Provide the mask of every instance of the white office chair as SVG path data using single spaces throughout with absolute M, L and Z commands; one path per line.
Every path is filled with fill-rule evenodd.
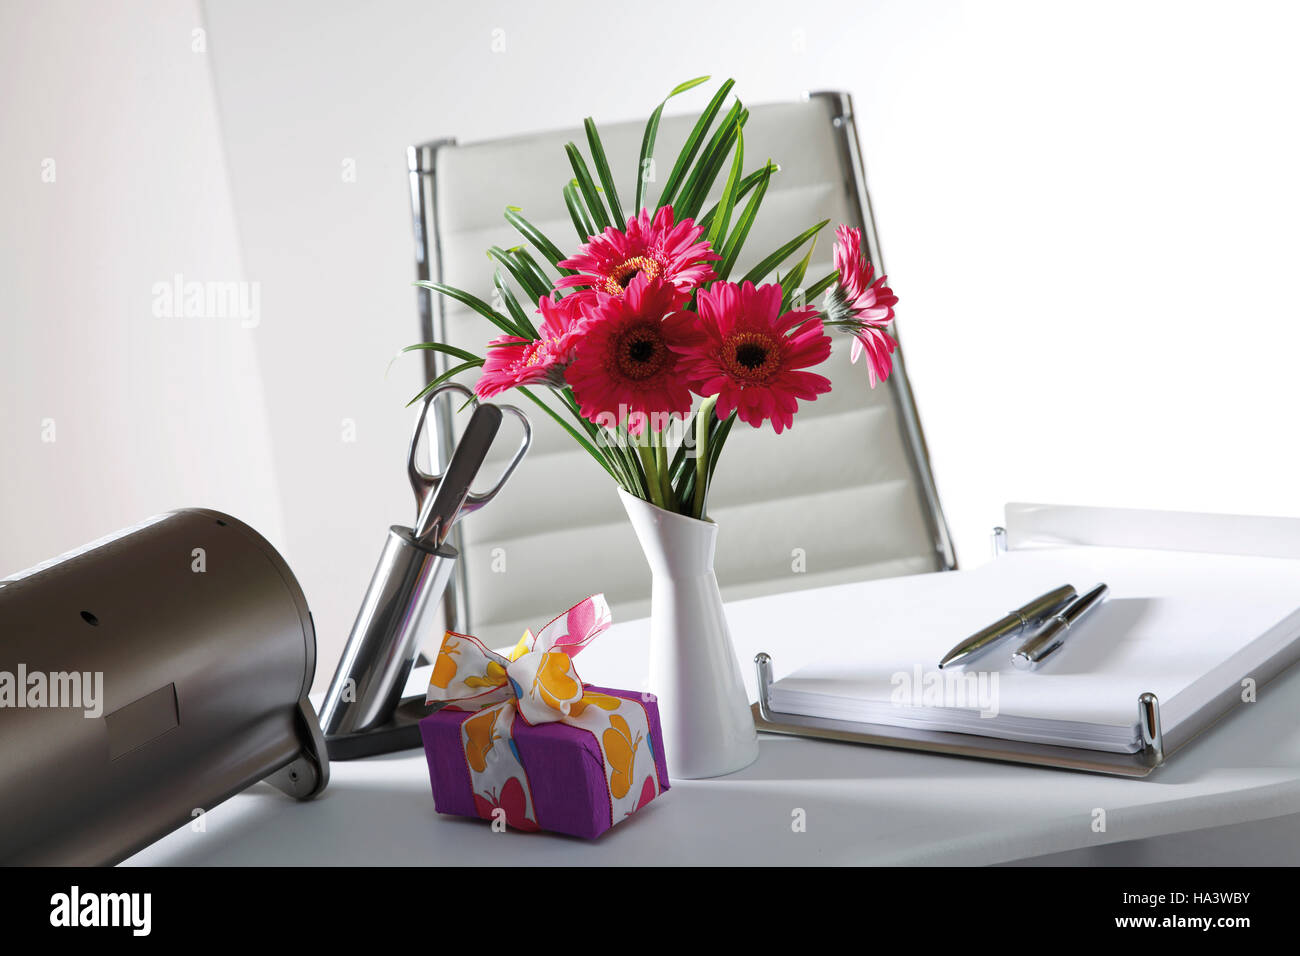
M 736 423 L 710 489 L 709 514 L 720 526 L 716 572 L 726 599 L 874 578 L 955 568 L 956 561 L 900 353 L 888 383 L 871 391 L 864 366 L 849 364 L 849 337 L 837 335 L 835 354 L 818 371 L 833 380 L 833 392 L 801 406 L 791 431 L 781 436 Z M 533 450 L 495 504 L 458 525 L 462 561 L 445 609 L 449 626 L 503 646 L 593 591 L 605 591 L 618 621 L 648 613 L 650 574 L 609 476 L 558 427 L 520 396 L 536 427 Z M 569 254 L 578 243 L 560 191 L 572 176 L 563 146 L 569 141 L 585 145 L 585 133 L 577 129 L 466 144 L 444 139 L 409 148 L 418 278 L 447 282 L 491 301 L 493 268 L 484 251 L 493 244 L 508 248 L 523 241 L 502 216 L 506 205 L 514 206 Z M 801 101 L 753 107 L 744 130 L 747 170 L 769 158 L 779 163 L 736 271 L 738 277 L 785 241 L 823 218 L 832 220 L 820 236 L 808 281 L 830 272 L 834 225 L 843 222 L 863 228 L 869 258 L 882 270 L 848 94 L 814 93 Z M 496 329 L 457 302 L 419 290 L 422 340 L 442 340 L 480 353 Z M 644 123 L 602 125 L 600 135 L 625 198 L 632 190 Z M 697 116 L 663 118 L 655 150 L 660 158 L 675 157 Z M 444 447 L 455 427 L 446 408 L 435 443 Z M 427 352 L 429 378 L 445 367 L 440 356 Z M 907 291 L 902 289 L 902 315 L 905 324 Z

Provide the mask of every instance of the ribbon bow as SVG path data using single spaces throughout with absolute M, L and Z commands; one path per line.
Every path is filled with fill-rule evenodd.
M 425 702 L 443 702 L 443 710 L 473 712 L 461 725 L 461 739 L 479 816 L 494 820 L 502 810 L 509 825 L 525 830 L 540 829 L 528 779 L 515 739 L 516 719 L 528 726 L 558 722 L 591 732 L 600 747 L 610 802 L 611 824 L 636 811 L 661 792 L 647 716 L 642 702 L 593 691 L 580 680 L 571 660 L 612 624 L 612 614 L 602 593 L 577 604 L 545 626 L 536 636 L 527 631 L 507 657 L 496 653 L 471 636 L 448 631 L 436 659 Z

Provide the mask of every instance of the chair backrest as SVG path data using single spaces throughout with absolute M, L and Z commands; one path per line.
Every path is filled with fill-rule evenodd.
M 832 379 L 834 391 L 800 407 L 793 429 L 783 435 L 736 424 L 710 491 L 709 514 L 720 526 L 716 569 L 725 599 L 880 577 L 952 569 L 956 563 L 900 353 L 888 384 L 871 391 L 864 366 L 849 364 L 849 337 L 836 335 L 835 355 L 819 371 Z M 458 525 L 462 573 L 448 597 L 448 624 L 503 645 L 593 591 L 605 591 L 619 620 L 642 615 L 648 610 L 651 577 L 610 479 L 562 430 L 520 397 L 535 426 L 534 449 L 495 503 Z M 493 268 L 484 254 L 489 245 L 514 246 L 522 240 L 503 218 L 504 206 L 514 206 L 567 252 L 579 244 L 560 192 L 570 178 L 564 143 L 586 143 L 581 129 L 462 144 L 447 139 L 409 149 L 418 277 L 445 281 L 491 301 Z M 744 132 L 747 167 L 758 167 L 767 156 L 779 164 L 735 275 L 741 275 L 780 244 L 821 219 L 832 220 L 818 242 L 808 281 L 831 271 L 832 227 L 841 221 L 862 228 L 871 261 L 883 268 L 871 216 L 849 96 L 820 92 L 795 102 L 752 107 Z M 479 351 L 496 329 L 459 304 L 419 291 L 423 336 Z M 613 171 L 630 183 L 637 167 L 643 122 L 602 126 L 601 134 Z M 663 119 L 656 144 L 659 157 L 674 157 L 694 122 L 693 115 Z M 445 421 L 436 441 L 444 447 L 457 426 Z M 429 351 L 429 374 L 443 367 Z

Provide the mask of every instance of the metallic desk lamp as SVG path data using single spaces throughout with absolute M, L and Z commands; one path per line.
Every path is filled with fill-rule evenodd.
M 280 554 L 252 528 L 218 511 L 187 509 L 161 515 L 0 582 L 0 864 L 105 865 L 120 861 L 256 782 L 265 780 L 296 799 L 309 799 L 325 789 L 329 774 L 325 743 L 307 695 L 315 672 L 315 631 L 304 595 Z
M 477 402 L 468 388 L 449 382 L 432 391 L 425 400 L 410 443 L 407 469 L 418 507 L 414 527 L 392 526 L 321 710 L 321 721 L 331 758 L 345 760 L 421 746 L 417 722 L 432 711 L 421 694 L 403 699 L 402 693 L 416 657 L 431 611 L 436 612 L 459 554 L 446 540 L 457 519 L 481 508 L 499 493 L 531 445 L 531 427 L 525 414 L 517 408 Z M 442 394 L 459 395 L 475 409 L 442 474 L 428 475 L 417 466 L 416 455 L 431 404 Z M 504 412 L 516 416 L 524 426 L 521 442 L 495 485 L 480 495 L 469 490 L 484 462 L 503 421 Z

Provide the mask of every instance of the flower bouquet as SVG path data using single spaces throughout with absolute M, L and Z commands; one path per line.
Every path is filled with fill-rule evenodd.
M 618 485 L 654 574 L 652 618 L 653 661 L 671 652 L 676 663 L 652 667 L 652 688 L 668 699 L 661 706 L 673 775 L 704 776 L 735 769 L 754 759 L 753 728 L 733 657 L 729 674 L 711 673 L 700 657 L 696 687 L 680 686 L 682 648 L 729 640 L 712 569 L 716 527 L 706 520 L 709 487 L 734 422 L 784 432 L 800 407 L 832 389 L 830 380 L 813 370 L 831 357 L 831 331 L 853 335 L 852 363 L 863 358 L 872 388 L 890 374 L 895 343 L 887 331 L 897 299 L 864 255 L 860 231 L 841 225 L 836 231 L 833 272 L 806 283 L 817 238 L 830 220 L 814 223 L 736 277 L 736 268 L 777 165 L 770 160 L 746 173 L 743 130 L 749 113 L 737 99 L 722 113 L 733 82 L 723 82 L 695 123 L 655 196 L 656 136 L 667 100 L 709 80 L 704 76 L 679 85 L 652 112 L 645 126 L 630 207 L 625 206 L 593 120 L 585 120 L 588 157 L 572 142 L 565 147 L 574 177 L 561 188 L 579 242 L 570 255 L 511 206 L 504 215 L 524 240 L 516 248 L 487 250 L 495 265 L 496 306 L 440 281 L 416 283 L 465 304 L 499 331 L 481 354 L 437 341 L 408 347 L 439 351 L 454 361 L 413 402 L 448 379 L 479 369 L 475 392 L 484 398 L 515 388 L 559 424 Z M 722 727 L 706 728 L 688 714 L 691 699 L 721 695 L 740 699 Z M 720 196 L 707 204 L 720 181 Z

